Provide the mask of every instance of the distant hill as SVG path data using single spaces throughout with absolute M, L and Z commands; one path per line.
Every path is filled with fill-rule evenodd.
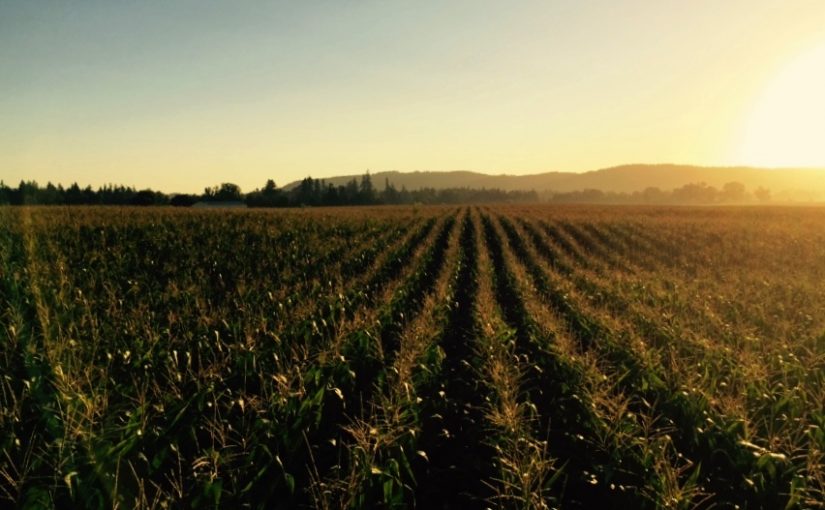
M 628 193 L 654 187 L 667 191 L 689 184 L 703 182 L 718 189 L 728 182 L 742 182 L 750 191 L 762 186 L 771 190 L 775 196 L 784 194 L 800 198 L 818 199 L 825 198 L 825 169 L 806 169 L 794 168 L 772 169 L 745 167 L 707 167 L 667 164 L 650 165 L 634 164 L 613 167 L 581 173 L 565 172 L 552 172 L 529 175 L 492 175 L 469 171 L 424 171 L 406 172 L 390 171 L 371 173 L 373 184 L 377 189 L 383 189 L 386 179 L 399 189 L 403 186 L 410 190 L 425 187 L 438 189 L 458 187 L 479 188 L 499 188 L 505 190 L 535 190 L 539 192 L 568 192 L 589 189 L 596 189 L 607 192 L 623 192 Z M 323 179 L 329 184 L 342 185 L 353 179 L 360 180 L 361 175 L 348 175 Z M 299 183 L 293 182 L 284 187 L 288 189 Z

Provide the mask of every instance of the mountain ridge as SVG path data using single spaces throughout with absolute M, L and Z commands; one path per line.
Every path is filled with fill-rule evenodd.
M 653 187 L 666 191 L 690 184 L 703 183 L 718 188 L 729 182 L 740 182 L 751 190 L 761 187 L 768 189 L 775 193 L 805 193 L 813 198 L 825 195 L 825 168 L 767 168 L 743 166 L 706 166 L 671 164 L 626 164 L 579 173 L 554 171 L 528 175 L 490 174 L 466 170 L 446 171 L 422 171 L 402 172 L 393 170 L 370 173 L 373 185 L 381 190 L 387 181 L 397 188 L 417 189 L 425 187 L 437 189 L 450 188 L 499 188 L 506 191 L 517 190 L 534 190 L 541 193 L 552 192 L 560 193 L 593 189 L 606 192 L 631 193 Z M 322 179 L 326 184 L 343 185 L 353 179 L 360 180 L 363 174 L 338 176 Z M 295 181 L 283 186 L 287 190 L 298 185 L 301 181 Z

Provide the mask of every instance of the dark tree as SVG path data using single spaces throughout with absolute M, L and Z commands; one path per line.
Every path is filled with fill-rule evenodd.
M 235 184 L 229 183 L 222 183 L 215 196 L 216 200 L 221 201 L 240 201 L 242 197 L 241 194 L 241 190 L 239 186 Z
M 189 207 L 193 205 L 198 201 L 198 197 L 196 195 L 184 194 L 177 194 L 170 199 L 170 205 L 177 207 Z
M 358 199 L 358 203 L 366 205 L 371 204 L 375 202 L 375 192 L 369 172 L 363 175 L 359 186 Z
M 724 184 L 720 195 L 720 201 L 726 203 L 741 203 L 745 201 L 746 197 L 746 189 L 745 185 L 739 182 L 729 182 Z

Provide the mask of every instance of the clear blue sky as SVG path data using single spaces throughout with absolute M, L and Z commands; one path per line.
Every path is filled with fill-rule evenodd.
M 0 0 L 0 178 L 14 184 L 21 179 L 98 185 L 109 182 L 174 191 L 194 191 L 228 180 L 249 191 L 273 177 L 279 185 L 309 175 L 317 177 L 382 170 L 468 169 L 494 173 L 532 173 L 555 170 L 580 171 L 629 162 L 674 162 L 704 164 L 825 164 L 821 148 L 784 146 L 766 155 L 763 139 L 774 139 L 778 112 L 794 83 L 819 79 L 816 59 L 797 64 L 792 85 L 784 69 L 825 42 L 825 1 L 653 1 L 257 2 L 116 2 L 110 1 L 36 2 Z M 791 105 L 809 113 L 820 94 L 810 91 Z M 791 117 L 782 121 L 801 125 L 808 131 L 822 126 Z

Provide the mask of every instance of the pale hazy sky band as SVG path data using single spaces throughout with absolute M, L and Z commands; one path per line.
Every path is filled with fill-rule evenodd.
M 280 184 L 309 175 L 317 177 L 384 170 L 467 169 L 489 172 L 581 171 L 630 162 L 672 162 L 698 164 L 762 164 L 735 150 L 762 90 L 788 59 L 825 41 L 825 1 L 637 1 L 277 2 L 121 2 L 115 1 L 39 2 L 0 0 L 0 178 L 15 185 L 20 179 L 98 185 L 109 182 L 174 191 L 193 191 L 228 180 L 249 191 L 273 177 Z

